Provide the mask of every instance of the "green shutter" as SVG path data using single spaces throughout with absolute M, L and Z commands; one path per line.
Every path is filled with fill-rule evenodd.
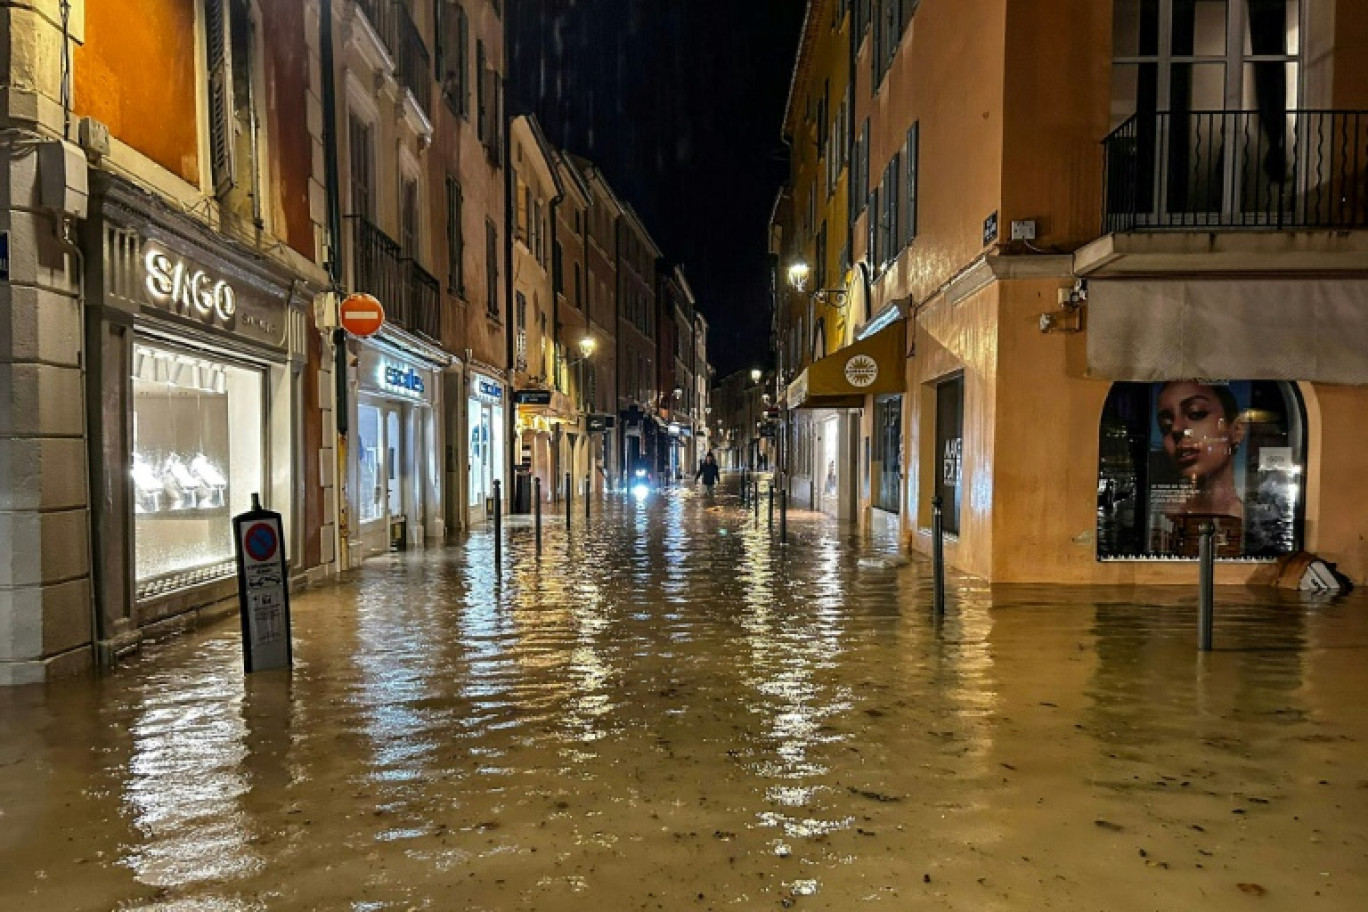
M 209 81 L 208 101 L 211 172 L 215 195 L 221 195 L 235 186 L 235 163 L 233 124 L 234 101 L 231 45 L 229 31 L 228 0 L 205 0 L 206 46 Z

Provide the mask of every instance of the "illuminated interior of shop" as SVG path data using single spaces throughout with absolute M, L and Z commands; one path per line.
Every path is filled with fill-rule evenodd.
M 232 574 L 234 553 L 230 517 L 250 509 L 252 493 L 263 491 L 263 381 L 262 372 L 201 356 L 139 343 L 134 346 L 132 379 L 134 396 L 132 474 L 135 520 L 135 559 L 138 597 L 142 598 Z

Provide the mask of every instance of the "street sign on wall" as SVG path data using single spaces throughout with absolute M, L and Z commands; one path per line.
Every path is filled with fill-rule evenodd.
M 257 494 L 252 494 L 253 509 L 232 519 L 238 572 L 239 600 L 244 652 L 244 668 L 247 673 L 286 667 L 292 663 L 288 578 L 281 514 L 261 509 Z
M 376 334 L 384 324 L 385 316 L 383 307 L 377 299 L 367 294 L 353 294 L 344 299 L 339 306 L 339 324 L 351 335 L 361 338 L 365 338 Z

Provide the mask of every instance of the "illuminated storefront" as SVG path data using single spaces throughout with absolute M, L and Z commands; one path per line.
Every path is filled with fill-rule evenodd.
M 351 508 L 362 558 L 425 544 L 429 539 L 439 541 L 444 537 L 445 508 L 438 454 L 443 452 L 440 427 L 442 372 L 452 359 L 439 349 L 400 330 L 387 327 L 379 335 L 358 343 L 356 400 L 351 444 L 354 502 Z
M 302 421 L 308 286 L 278 264 L 242 250 L 120 180 L 105 175 L 92 188 L 93 211 L 84 236 L 87 263 L 95 264 L 87 284 L 88 422 L 92 489 L 93 562 L 97 581 L 97 636 L 105 650 L 136 640 L 140 627 L 231 595 L 235 587 L 230 517 L 249 508 L 253 494 L 285 517 L 287 553 L 301 570 L 304 534 L 296 520 L 303 513 L 306 485 L 299 483 L 296 441 Z
M 468 374 L 467 413 L 466 429 L 467 437 L 467 478 L 468 502 L 471 522 L 481 522 L 493 513 L 494 480 L 504 481 L 505 426 L 504 409 L 506 386 L 502 381 L 489 374 L 472 369 Z

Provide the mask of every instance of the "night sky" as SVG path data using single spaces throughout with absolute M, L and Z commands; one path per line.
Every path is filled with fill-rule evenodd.
M 781 122 L 802 19 L 804 0 L 518 0 L 510 3 L 509 113 L 536 113 L 550 141 L 597 162 L 619 195 L 635 207 L 667 258 L 683 265 L 710 325 L 710 357 L 720 376 L 769 361 L 766 229 L 774 198 L 786 174 L 786 153 L 781 140 Z

